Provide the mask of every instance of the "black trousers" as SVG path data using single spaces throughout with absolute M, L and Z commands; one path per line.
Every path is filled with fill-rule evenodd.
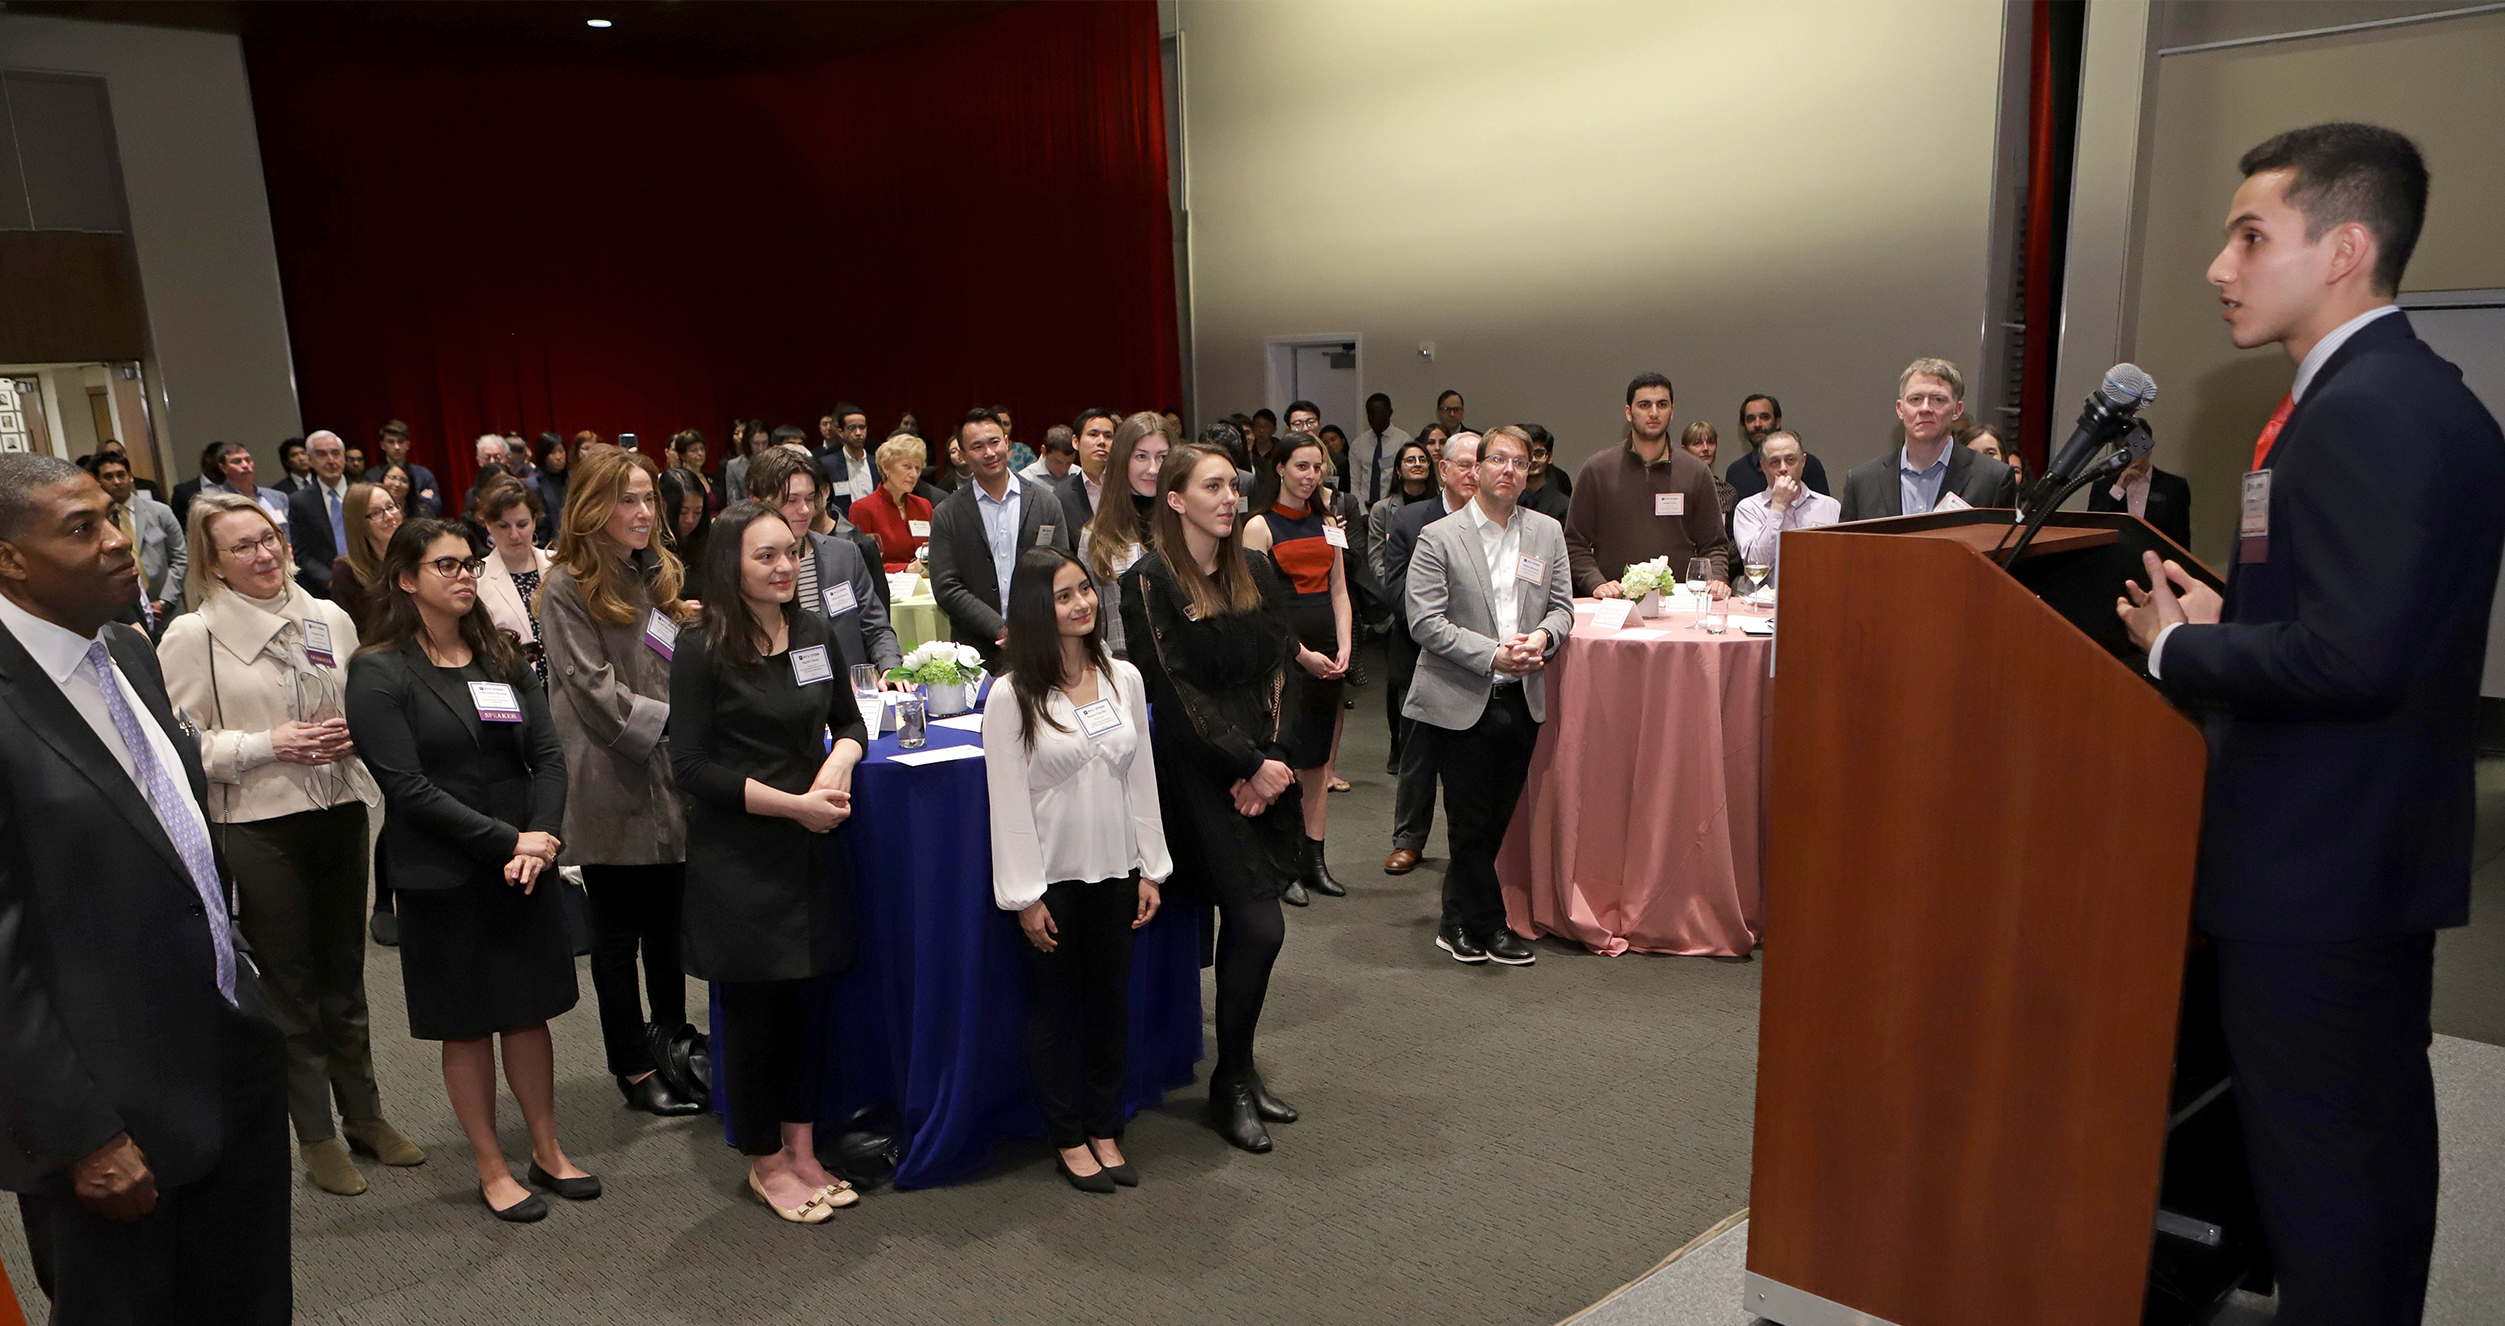
M 52 1297 L 52 1326 L 141 1326 L 146 1323 L 211 1320 L 253 1326 L 286 1324 L 292 1316 L 290 1194 L 293 1172 L 288 1155 L 288 1125 L 278 1040 L 266 1023 L 232 1020 L 231 1080 L 225 1090 L 226 1131 L 219 1162 L 208 1174 L 182 1186 L 161 1190 L 153 1213 L 128 1224 L 91 1213 L 64 1190 L 19 1198 L 40 1286 Z
M 372 874 L 373 880 L 373 910 L 376 914 L 395 912 L 395 908 L 388 867 L 389 852 L 381 836 L 377 834 L 373 846 Z
M 733 1142 L 744 1155 L 764 1156 L 782 1149 L 780 1126 L 785 1123 L 815 1123 L 818 1109 L 824 1055 L 818 1039 L 810 1035 L 812 1009 L 822 995 L 822 983 L 812 980 L 710 983 L 710 996 L 721 1004 L 724 1016 L 723 1067 Z
M 1496 686 L 1480 719 L 1468 730 L 1454 731 L 1421 722 L 1412 724 L 1411 740 L 1443 783 L 1451 851 L 1442 894 L 1442 924 L 1475 935 L 1491 934 L 1506 923 L 1495 861 L 1524 786 L 1538 733 L 1519 685 Z
M 249 943 L 287 1051 L 287 1108 L 300 1144 L 334 1137 L 333 1098 L 343 1118 L 379 1118 L 381 1107 L 371 1056 L 367 999 L 364 981 L 367 820 L 364 804 L 352 801 L 338 806 L 225 827 L 226 852 L 240 898 L 240 928 Z
M 1122 1094 L 1126 1076 L 1130 978 L 1138 894 L 1135 876 L 1099 881 L 1062 881 L 1048 885 L 1043 901 L 1055 924 L 1057 948 L 1048 954 L 1026 944 L 1030 973 L 1027 1043 L 1032 1083 L 1051 1143 L 1058 1148 L 1079 1147 L 1090 1137 L 1119 1138 L 1123 1128 Z
M 2421 1319 L 2436 1222 L 2438 1171 L 2437 1121 L 2430 1065 L 2433 934 L 2326 944 L 2275 944 L 2217 940 L 2220 1006 L 2263 1231 L 2277 1269 L 2279 1326 L 2415 1326 Z
M 1386 637 L 1388 683 L 1386 689 L 1386 714 L 1393 759 L 1397 761 L 1403 749 L 1404 722 L 1401 711 L 1407 690 L 1415 670 L 1419 649 L 1401 621 L 1396 616 Z
M 646 1034 L 647 1023 L 674 1029 L 686 1022 L 685 979 L 680 956 L 681 901 L 684 887 L 683 862 L 652 865 L 587 865 L 582 868 L 593 928 L 591 968 L 609 1069 L 614 1075 L 639 1076 L 657 1067 Z M 637 970 L 639 953 L 642 961 L 641 984 Z

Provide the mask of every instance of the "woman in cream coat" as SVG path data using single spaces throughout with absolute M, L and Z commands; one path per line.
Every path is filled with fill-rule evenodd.
M 195 567 L 186 594 L 195 611 L 175 619 L 158 648 L 170 699 L 200 734 L 202 761 L 211 788 L 205 808 L 237 883 L 242 927 L 286 1038 L 289 1111 L 307 1168 L 323 1190 L 349 1196 L 367 1184 L 350 1157 L 351 1148 L 393 1165 L 422 1164 L 425 1155 L 384 1121 L 371 1058 L 364 977 L 364 911 L 370 847 L 368 807 L 379 804 L 379 791 L 357 757 L 344 717 L 345 668 L 360 639 L 347 611 L 296 586 L 288 541 L 273 520 L 251 499 L 229 494 L 202 494 L 189 512 L 188 548 Z
M 528 660 L 544 685 L 547 674 L 545 650 L 537 629 L 534 605 L 542 578 L 552 564 L 551 556 L 532 543 L 543 513 L 538 495 L 516 479 L 503 475 L 490 480 L 477 496 L 474 517 L 487 531 L 493 546 L 477 579 L 478 595 L 494 623 L 516 635 Z

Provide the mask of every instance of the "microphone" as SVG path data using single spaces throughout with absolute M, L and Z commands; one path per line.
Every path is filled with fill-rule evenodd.
M 2154 448 L 2153 434 L 2144 420 L 2133 419 L 2116 450 L 2102 460 L 2088 477 L 2088 487 L 2100 483 L 2110 483 Z
M 2095 451 L 2121 434 L 2140 410 L 2155 398 L 2158 388 L 2150 376 L 2134 364 L 2124 363 L 2109 368 L 2101 385 L 2088 396 L 2075 430 L 2043 476 L 2041 484 L 2045 491 L 2057 490 Z

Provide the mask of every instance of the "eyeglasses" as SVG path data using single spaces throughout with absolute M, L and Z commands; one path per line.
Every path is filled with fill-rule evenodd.
M 1482 458 L 1477 464 L 1479 469 L 1486 470 L 1521 472 L 1527 471 L 1529 463 L 1525 458 L 1504 456 Z
M 441 557 L 422 563 L 447 580 L 464 575 L 474 578 L 481 573 L 486 563 L 484 557 L 461 558 Z
M 281 545 L 278 535 L 273 531 L 257 538 L 226 546 L 222 551 L 238 559 L 250 558 L 263 551 L 274 551 Z

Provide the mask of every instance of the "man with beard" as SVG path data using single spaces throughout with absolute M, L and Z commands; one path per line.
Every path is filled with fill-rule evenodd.
M 1738 499 L 1743 500 L 1765 490 L 1768 482 L 1759 453 L 1764 440 L 1774 432 L 1784 430 L 1782 407 L 1777 399 L 1766 393 L 1757 393 L 1744 398 L 1739 421 L 1748 447 L 1747 453 L 1736 458 L 1727 468 L 1724 478 Z M 1803 464 L 1799 472 L 1802 483 L 1811 491 L 1824 495 L 1830 493 L 1826 472 L 1817 457 L 1803 452 Z
M 1728 542 L 1712 472 L 1704 463 L 1671 440 L 1670 427 L 1675 411 L 1672 383 L 1665 375 L 1650 371 L 1633 378 L 1626 393 L 1627 436 L 1620 448 L 1593 456 L 1577 475 L 1564 532 L 1577 595 L 1604 598 L 1621 597 L 1619 577 L 1627 565 L 1666 556 L 1674 574 L 1683 572 L 1690 558 L 1708 558 L 1710 581 L 1727 584 Z

